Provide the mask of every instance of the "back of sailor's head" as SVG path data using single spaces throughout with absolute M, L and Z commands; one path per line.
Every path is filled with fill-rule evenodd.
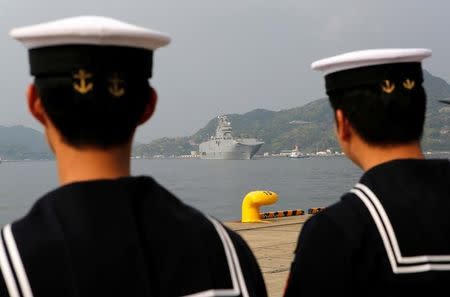
M 369 143 L 382 145 L 404 143 L 419 140 L 422 134 L 425 115 L 426 95 L 423 86 L 422 60 L 432 55 L 429 49 L 377 49 L 352 52 L 317 61 L 312 64 L 312 69 L 324 72 L 326 91 L 334 110 L 342 110 L 345 116 L 364 140 Z
M 149 81 L 153 73 L 153 61 L 154 51 L 170 42 L 170 38 L 166 34 L 121 22 L 110 18 L 91 16 L 81 16 L 11 30 L 11 36 L 21 42 L 28 48 L 30 67 L 38 93 L 50 118 L 69 143 L 76 145 L 92 145 L 109 146 L 124 143 L 129 137 L 130 131 L 136 124 L 152 92 Z

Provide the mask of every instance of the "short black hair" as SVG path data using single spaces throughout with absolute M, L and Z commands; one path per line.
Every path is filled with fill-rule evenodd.
M 425 119 L 426 105 L 426 94 L 422 84 L 411 90 L 399 88 L 394 94 L 390 94 L 383 92 L 380 86 L 363 86 L 353 89 L 342 90 L 328 93 L 329 99 L 334 111 L 340 109 L 360 136 L 369 144 L 378 145 L 388 145 L 403 144 L 420 140 L 423 133 L 423 128 Z
M 129 88 L 127 96 L 119 98 L 111 98 L 111 96 L 99 94 L 98 91 L 95 95 L 87 96 L 79 96 L 67 91 L 67 85 L 72 86 L 72 78 L 54 78 L 43 81 L 36 79 L 35 83 L 44 108 L 51 121 L 60 132 L 65 142 L 70 145 L 78 148 L 89 147 L 95 147 L 105 149 L 125 144 L 130 141 L 147 105 L 151 99 L 151 88 L 149 83 L 146 78 L 141 82 L 139 87 Z
M 73 45 L 59 45 L 46 47 L 29 49 L 29 53 L 31 74 L 35 77 L 35 84 L 43 104 L 44 109 L 55 126 L 60 131 L 65 142 L 79 148 L 88 146 L 103 148 L 108 148 L 124 144 L 130 141 L 147 105 L 152 98 L 149 80 L 152 76 L 153 52 L 145 49 L 117 46 Z

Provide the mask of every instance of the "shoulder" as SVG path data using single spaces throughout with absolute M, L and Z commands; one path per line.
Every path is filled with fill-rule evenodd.
M 57 224 L 44 214 L 46 209 L 39 201 L 27 215 L 13 223 L 5 225 L 1 230 L 0 243 L 0 268 L 2 277 L 0 283 L 0 296 L 32 296 L 31 292 L 32 280 L 39 279 L 38 275 L 42 275 L 42 267 L 46 267 L 46 269 L 53 269 L 60 265 L 62 258 L 57 247 L 59 240 L 59 232 L 56 232 Z M 58 292 L 63 293 L 59 290 L 59 285 L 55 284 L 54 289 Z
M 147 188 L 142 192 L 146 198 L 141 200 L 141 206 L 138 215 L 142 219 L 146 229 L 151 230 L 150 232 L 160 240 L 167 243 L 167 248 L 172 249 L 178 248 L 179 244 L 175 245 L 169 243 L 181 242 L 186 253 L 189 251 L 195 254 L 202 253 L 205 258 L 217 256 L 217 250 L 223 250 L 223 246 L 228 249 L 231 245 L 243 246 L 240 237 L 232 231 L 228 229 L 218 220 L 184 203 L 164 187 L 160 185 L 152 179 L 144 177 L 141 181 L 145 183 Z M 160 222 L 159 226 L 155 226 L 155 222 Z
M 202 236 L 206 233 L 217 233 L 217 230 L 224 228 L 218 221 L 187 204 L 186 204 L 167 189 L 151 178 L 149 177 L 139 177 L 142 183 L 146 184 L 145 195 L 148 199 L 144 199 L 143 204 L 152 208 L 152 215 L 159 220 L 164 221 L 165 225 L 165 229 L 172 229 L 177 233 L 183 233 L 183 235 Z
M 185 273 L 181 267 L 177 273 L 181 273 L 183 281 L 189 282 L 185 287 L 194 288 L 190 292 L 202 292 L 208 288 L 229 288 L 224 290 L 235 296 L 267 296 L 263 278 L 256 260 L 247 244 L 237 233 L 223 225 L 219 220 L 205 214 L 194 208 L 183 203 L 163 187 L 155 183 L 152 187 L 160 194 L 157 199 L 163 199 L 158 207 L 165 215 L 164 229 L 154 234 L 161 243 L 157 248 L 164 248 L 164 253 L 157 259 L 165 265 L 169 261 L 183 267 L 190 267 Z M 195 269 L 195 279 L 192 279 L 192 269 Z M 170 259 L 165 260 L 166 254 Z
M 304 225 L 300 234 L 300 240 L 304 240 L 307 238 L 321 237 L 320 241 L 326 240 L 326 237 L 331 238 L 338 238 L 342 241 L 345 240 L 352 244 L 357 245 L 366 229 L 370 223 L 367 218 L 367 210 L 361 200 L 353 193 L 349 192 L 342 196 L 340 201 L 326 208 L 321 212 L 308 219 Z
M 341 228 L 345 229 L 345 227 L 354 225 L 359 224 L 363 222 L 367 213 L 366 209 L 360 198 L 354 193 L 350 191 L 342 196 L 340 201 L 324 209 L 322 212 L 315 216 L 317 219 L 327 221 Z
M 322 290 L 327 290 L 331 287 L 338 289 L 344 288 L 349 285 L 348 280 L 353 271 L 354 256 L 361 247 L 364 240 L 365 228 L 365 220 L 362 214 L 363 210 L 357 197 L 353 194 L 347 194 L 342 197 L 342 200 L 328 207 L 323 211 L 310 218 L 304 225 L 300 233 L 294 259 L 291 268 L 291 274 L 288 284 L 285 296 L 297 296 L 300 291 L 305 293 L 309 292 L 314 293 L 312 289 L 319 285 Z M 326 284 L 322 283 L 325 278 L 327 280 Z
M 17 241 L 20 241 L 20 246 L 25 252 L 32 249 L 35 252 L 41 248 L 40 242 L 47 246 L 51 243 L 57 242 L 61 236 L 61 231 L 56 212 L 54 208 L 55 194 L 58 191 L 53 191 L 38 199 L 27 214 L 21 218 L 11 223 L 11 228 Z
M 415 189 L 428 188 L 441 188 L 443 185 L 448 187 L 448 180 L 450 177 L 450 160 L 446 159 L 397 159 L 377 165 L 364 173 L 360 180 L 360 184 L 363 184 L 370 188 L 393 191 L 400 189 L 399 185 L 407 185 Z
M 27 253 L 27 251 L 32 250 L 35 252 L 40 249 L 41 246 L 44 251 L 46 245 L 48 248 L 50 243 L 55 243 L 61 235 L 57 218 L 54 208 L 54 204 L 55 194 L 58 191 L 52 191 L 37 200 L 26 215 L 7 225 L 3 229 L 4 233 L 6 228 L 10 228 L 15 240 L 18 241 L 22 253 Z M 44 243 L 42 247 L 40 243 Z
M 6 255 L 7 261 L 0 261 L 1 276 L 6 284 L 9 295 L 3 295 L 2 289 L 0 289 L 0 296 L 29 296 L 32 288 L 41 292 L 50 293 L 44 288 L 51 288 L 51 292 L 56 292 L 62 295 L 67 295 L 67 278 L 64 265 L 67 264 L 65 251 L 64 235 L 55 208 L 54 202 L 58 192 L 58 189 L 45 195 L 38 199 L 27 214 L 13 222 L 4 226 L 1 230 L 1 247 L 0 254 Z M 48 278 L 47 272 L 52 272 L 52 279 Z M 16 295 L 17 289 L 21 295 Z M 13 279 L 15 280 L 15 285 L 11 280 Z

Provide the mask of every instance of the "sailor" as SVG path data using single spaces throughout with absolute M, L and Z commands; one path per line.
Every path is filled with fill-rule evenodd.
M 358 183 L 335 204 L 308 220 L 301 231 L 284 296 L 306 296 L 310 293 L 321 296 L 333 294 L 349 296 L 404 296 L 411 291 L 416 293 L 423 289 L 427 289 L 427 296 L 439 288 L 448 288 L 450 281 L 450 175 L 450 163 L 448 159 L 424 159 L 420 143 L 425 117 L 426 95 L 424 88 L 421 61 L 431 55 L 431 51 L 426 49 L 381 49 L 354 52 L 321 60 L 312 64 L 312 68 L 324 72 L 327 93 L 334 112 L 337 139 L 346 156 L 365 172 Z
M 76 17 L 14 30 L 10 34 L 27 47 L 34 82 L 28 89 L 28 105 L 32 114 L 44 127 L 48 141 L 56 156 L 60 187 L 46 194 L 36 202 L 27 215 L 2 228 L 0 244 L 0 296 L 46 296 L 266 296 L 265 286 L 257 262 L 245 242 L 215 219 L 205 215 L 183 203 L 149 176 L 130 177 L 130 154 L 132 139 L 137 126 L 147 121 L 154 112 L 157 94 L 148 82 L 152 74 L 153 54 L 157 48 L 167 45 L 170 40 L 166 34 L 101 17 Z

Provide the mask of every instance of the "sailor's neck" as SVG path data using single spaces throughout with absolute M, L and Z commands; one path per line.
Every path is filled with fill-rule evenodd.
M 425 159 L 420 146 L 421 143 L 415 142 L 413 143 L 406 144 L 387 146 L 369 146 L 361 150 L 360 151 L 354 161 L 365 171 L 367 171 L 376 166 L 390 161 L 401 159 Z
M 60 147 L 55 151 L 57 163 L 59 179 L 61 185 L 77 182 L 106 179 L 116 179 L 122 177 L 130 176 L 130 159 L 131 145 L 106 150 L 89 148 L 83 149 L 78 149 L 68 146 Z

